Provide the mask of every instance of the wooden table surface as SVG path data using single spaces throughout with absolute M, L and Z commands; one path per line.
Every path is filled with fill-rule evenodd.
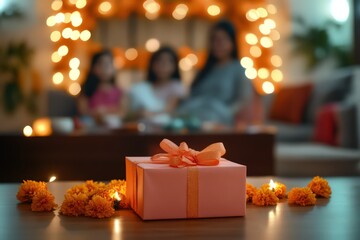
M 360 239 L 360 178 L 342 178 L 327 178 L 333 190 L 332 199 L 319 199 L 315 207 L 303 207 L 289 206 L 286 201 L 281 202 L 275 207 L 258 207 L 248 204 L 246 217 L 186 220 L 148 221 L 144 222 L 130 210 L 119 210 L 114 217 L 107 219 L 94 219 L 83 217 L 68 217 L 59 215 L 57 211 L 53 213 L 41 213 L 31 212 L 29 205 L 18 204 L 15 196 L 20 184 L 0 184 L 0 240 L 17 239 L 122 239 L 221 239 L 287 239 L 291 240 L 302 239 Z M 64 192 L 70 187 L 79 182 L 55 182 L 50 184 L 49 188 L 55 196 L 58 203 L 62 201 Z M 288 179 L 275 177 L 274 179 L 285 183 L 289 188 L 306 185 L 310 179 Z M 270 177 L 249 177 L 248 182 L 258 186 L 269 181 Z

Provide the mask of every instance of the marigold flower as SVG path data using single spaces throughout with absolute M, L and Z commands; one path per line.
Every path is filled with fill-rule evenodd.
M 257 189 L 252 184 L 246 183 L 246 202 L 251 202 L 252 200 L 252 198 L 254 194 Z
M 24 202 L 31 203 L 33 198 L 36 193 L 37 192 L 44 189 L 45 189 L 46 191 L 47 187 L 45 182 L 40 182 L 29 180 L 24 180 L 20 187 L 16 196 L 17 198 L 20 202 Z
M 84 185 L 87 188 L 88 194 L 90 197 L 106 187 L 105 183 L 101 182 L 95 182 L 92 180 L 87 180 Z
M 124 195 L 126 195 L 126 181 L 124 180 L 111 180 L 109 184 L 108 183 L 108 187 L 115 189 L 118 193 L 120 193 Z
M 47 190 L 46 189 L 42 189 L 38 191 L 37 191 L 35 195 L 32 200 L 31 209 L 33 211 L 38 211 L 42 212 L 47 211 L 52 211 L 57 208 L 57 204 L 55 204 L 54 200 L 55 200 L 54 196 Z
M 274 192 L 267 188 L 260 188 L 255 191 L 253 196 L 252 198 L 252 202 L 254 205 L 261 206 L 273 206 L 277 204 L 279 200 L 276 196 Z
M 296 204 L 302 206 L 304 206 L 315 205 L 316 201 L 316 195 L 312 192 L 310 188 L 306 187 L 302 188 L 292 188 L 288 194 L 288 203 L 291 204 Z
M 95 195 L 89 202 L 86 208 L 85 212 L 85 216 L 87 216 L 95 218 L 107 218 L 112 216 L 115 212 L 115 210 L 113 206 L 113 202 L 108 200 L 107 199 L 97 195 Z
M 312 192 L 316 194 L 317 198 L 318 197 L 330 198 L 332 192 L 327 180 L 318 176 L 315 176 L 308 185 Z
M 274 190 L 272 190 L 279 199 L 282 199 L 286 198 L 286 189 L 287 191 L 286 185 L 283 184 L 279 182 L 275 182 L 275 186 Z M 270 187 L 269 183 L 268 183 L 261 185 L 261 188 L 265 188 L 270 189 Z
M 80 194 L 66 194 L 63 202 L 61 206 L 60 212 L 64 215 L 71 216 L 80 216 L 85 214 L 85 208 L 88 203 L 89 200 L 87 194 L 83 193 L 78 193 Z

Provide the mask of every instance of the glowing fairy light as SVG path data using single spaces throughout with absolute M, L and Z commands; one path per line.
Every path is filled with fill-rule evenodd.
M 23 132 L 24 136 L 29 137 L 33 134 L 33 130 L 31 126 L 28 125 L 23 128 Z

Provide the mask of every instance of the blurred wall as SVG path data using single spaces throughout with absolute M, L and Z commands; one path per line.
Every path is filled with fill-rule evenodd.
M 294 26 L 291 21 L 292 16 L 302 16 L 308 22 L 312 24 L 321 25 L 327 20 L 331 18 L 330 11 L 330 0 L 269 0 L 269 2 L 277 6 L 279 14 L 276 17 L 278 28 L 282 36 L 280 41 L 276 44 L 274 49 L 275 53 L 283 57 L 283 64 L 282 69 L 284 73 L 284 84 L 296 84 L 320 76 L 329 71 L 333 68 L 334 64 L 332 60 L 327 61 L 314 71 L 310 72 L 306 72 L 304 66 L 305 65 L 302 59 L 291 54 L 291 45 L 288 40 L 294 30 Z M 33 62 L 33 66 L 40 72 L 44 89 L 51 89 L 51 64 L 50 57 L 53 49 L 52 44 L 49 38 L 50 32 L 50 28 L 46 26 L 46 19 L 51 13 L 50 4 L 51 0 L 3 0 L 3 2 L 13 2 L 19 5 L 25 14 L 25 18 L 20 20 L 7 20 L 0 25 L 0 44 L 3 45 L 12 40 L 15 41 L 26 40 L 35 50 L 35 54 Z M 137 33 L 140 39 L 137 44 L 143 44 L 148 38 L 150 34 L 160 35 L 159 39 L 165 39 L 170 36 L 171 38 L 170 42 L 176 46 L 180 46 L 185 42 L 190 42 L 183 35 L 176 37 L 178 33 L 185 31 L 182 26 L 172 27 L 167 26 L 162 20 L 156 25 L 151 24 L 152 28 L 146 22 L 140 23 Z M 17 130 L 22 129 L 25 125 L 30 124 L 35 116 L 29 115 L 22 106 L 12 115 L 5 114 L 1 104 L 0 109 L 0 132 Z M 332 33 L 333 40 L 338 44 L 352 46 L 352 14 L 350 10 L 350 17 L 343 25 L 341 31 Z M 206 38 L 207 24 L 200 21 L 194 25 L 196 36 L 191 38 L 196 40 L 189 44 L 196 49 L 202 49 Z M 40 98 L 39 104 L 40 108 L 39 116 L 46 114 L 46 99 L 44 93 Z M 125 71 L 121 74 L 120 79 L 124 79 L 124 85 L 128 85 L 127 79 L 134 78 L 134 73 L 130 71 Z M 107 43 L 110 47 L 115 43 L 110 39 L 106 39 Z M 135 78 L 143 78 L 141 74 L 137 76 L 135 72 Z M 129 43 L 124 41 L 124 47 L 127 47 Z M 113 21 L 109 25 L 117 25 Z M 349 0 L 350 6 L 352 5 L 352 0 Z M 166 32 L 162 31 L 166 27 Z

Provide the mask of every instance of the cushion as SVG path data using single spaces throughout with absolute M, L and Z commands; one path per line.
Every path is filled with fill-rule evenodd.
M 270 110 L 269 119 L 274 120 L 281 121 L 290 123 L 297 124 L 301 123 L 304 111 L 313 87 L 312 84 L 303 84 L 305 85 L 289 87 L 281 89 L 275 97 L 272 105 Z
M 337 111 L 338 105 L 334 103 L 332 104 L 327 104 L 322 107 L 321 108 L 318 112 L 317 115 L 315 122 L 314 137 L 314 141 L 321 143 L 335 146 L 338 145 L 338 141 L 337 137 L 338 135 L 338 131 L 337 126 L 338 128 L 337 117 Z
M 308 142 L 312 140 L 313 138 L 313 129 L 314 131 L 313 125 L 303 124 L 297 125 L 276 121 L 267 121 L 266 124 L 270 126 L 272 126 L 276 128 L 276 133 L 275 137 L 277 142 Z
M 305 122 L 309 123 L 313 123 L 315 120 L 317 112 L 322 105 L 329 103 L 336 102 L 340 102 L 344 100 L 349 94 L 351 89 L 352 83 L 352 76 L 350 71 L 349 73 L 341 75 L 331 79 L 329 78 L 325 80 L 318 82 L 314 84 L 314 88 L 311 95 L 309 99 L 308 105 L 305 111 L 304 118 Z

